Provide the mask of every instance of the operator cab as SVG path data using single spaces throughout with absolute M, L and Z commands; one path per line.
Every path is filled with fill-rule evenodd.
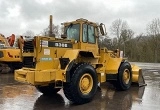
M 70 40 L 73 39 L 75 40 L 75 42 L 79 43 L 78 48 L 78 49 L 82 49 L 86 50 L 91 51 L 95 54 L 98 55 L 98 36 L 99 26 L 97 24 L 81 18 L 82 19 L 77 19 L 77 20 L 72 22 L 68 22 L 64 23 L 64 34 L 66 35 L 66 39 Z

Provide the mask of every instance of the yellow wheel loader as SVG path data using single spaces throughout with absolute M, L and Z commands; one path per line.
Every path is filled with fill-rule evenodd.
M 13 46 L 15 39 L 15 37 L 13 33 L 12 36 L 11 35 L 8 39 L 4 37 L 5 36 L 1 34 L 0 37 L 0 73 L 5 73 L 12 72 L 15 70 L 13 69 L 18 69 L 22 67 L 22 61 L 20 53 L 20 49 L 15 47 L 13 47 Z
M 67 22 L 63 23 L 64 27 L 64 35 L 59 38 L 40 36 L 35 36 L 33 40 L 27 41 L 24 44 L 22 51 L 23 65 L 25 66 L 21 69 L 15 70 L 15 80 L 33 85 L 41 92 L 46 95 L 52 95 L 59 91 L 62 87 L 63 88 L 65 96 L 74 103 L 78 104 L 82 104 L 91 101 L 97 91 L 98 83 L 101 83 L 109 81 L 113 83 L 119 90 L 126 90 L 130 88 L 132 82 L 136 82 L 140 86 L 144 84 L 144 80 L 142 75 L 141 68 L 135 65 L 131 65 L 128 61 L 123 58 L 119 58 L 119 51 L 111 51 L 106 48 L 98 48 L 98 42 L 99 34 L 104 35 L 103 24 L 98 25 L 97 23 L 92 22 L 85 19 L 78 19 L 71 22 Z M 141 80 L 141 82 L 138 81 Z

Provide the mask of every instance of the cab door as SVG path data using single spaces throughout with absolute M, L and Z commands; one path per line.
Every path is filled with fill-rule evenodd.
M 91 51 L 95 54 L 93 55 L 98 55 L 98 47 L 96 38 L 95 33 L 96 30 L 94 26 L 90 24 L 82 24 L 82 37 L 81 41 L 82 39 L 81 45 L 81 49 L 88 50 L 89 51 Z

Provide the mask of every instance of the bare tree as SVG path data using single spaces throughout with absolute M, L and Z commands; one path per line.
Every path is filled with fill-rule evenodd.
M 112 50 L 113 49 L 112 40 L 112 39 L 108 37 L 110 36 L 101 36 L 103 37 L 99 37 L 99 42 L 98 40 L 99 44 L 99 47 L 103 48 L 104 47 L 108 47 L 106 48 Z
M 29 39 L 33 39 L 33 38 L 35 35 L 33 31 L 29 30 L 28 30 L 24 33 L 22 34 L 24 35 L 22 35 L 24 39 L 28 40 Z
M 23 36 L 32 36 L 33 37 L 35 35 L 33 31 L 29 30 L 27 30 L 24 34 L 23 32 Z
M 133 30 L 129 29 L 126 29 L 122 31 L 121 35 L 123 42 L 125 42 L 133 38 L 134 37 L 134 33 Z
M 152 48 L 154 52 L 154 62 L 157 62 L 158 58 L 158 51 L 160 44 L 159 45 L 160 39 L 160 19 L 158 18 L 156 18 L 152 20 L 147 26 L 147 32 L 148 36 L 152 38 L 150 41 L 151 43 L 152 41 L 152 47 L 154 48 Z
M 52 31 L 52 35 L 55 35 L 56 37 L 60 37 L 60 26 L 58 25 L 54 25 L 53 23 L 53 25 L 52 28 L 53 26 Z M 41 35 L 48 36 L 49 36 L 50 32 L 49 34 L 49 28 L 50 30 L 49 25 L 48 27 L 44 29 L 41 33 L 43 34 Z
M 132 45 L 128 44 L 132 42 L 128 42 L 133 38 L 134 34 L 134 32 L 130 29 L 124 29 L 123 31 L 122 29 L 121 36 L 122 40 L 123 44 L 122 42 L 123 46 L 122 44 L 123 48 L 124 53 L 123 51 L 124 56 L 126 56 L 126 50 L 131 50 L 128 48 L 132 48 L 130 46 Z M 127 56 L 128 56 L 128 55 L 127 54 Z
M 113 21 L 111 26 L 110 29 L 112 34 L 117 37 L 118 45 L 117 49 L 118 47 L 120 50 L 120 46 L 123 41 L 122 36 L 122 35 L 125 29 L 126 31 L 128 28 L 128 23 L 127 22 L 120 19 L 116 19 L 118 20 Z

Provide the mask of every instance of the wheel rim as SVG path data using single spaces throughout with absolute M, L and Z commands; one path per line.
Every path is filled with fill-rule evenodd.
M 79 84 L 80 90 L 83 94 L 87 94 L 92 90 L 93 84 L 93 79 L 91 75 L 87 73 L 83 75 L 80 80 Z
M 125 69 L 123 73 L 123 81 L 125 84 L 129 84 L 130 78 L 130 71 L 127 69 Z

